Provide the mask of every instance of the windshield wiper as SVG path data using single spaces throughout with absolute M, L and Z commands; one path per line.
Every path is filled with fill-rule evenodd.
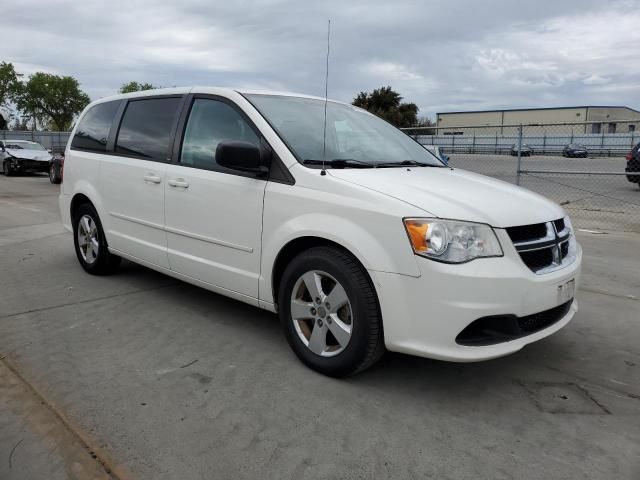
M 364 161 L 353 159 L 341 159 L 320 160 L 314 159 L 307 159 L 303 160 L 303 164 L 310 165 L 323 165 L 329 166 L 333 168 L 375 168 L 376 165 Z
M 441 166 L 428 163 L 413 161 L 415 160 L 403 160 L 405 161 L 393 162 L 389 162 L 377 164 L 376 167 L 381 168 L 395 167 L 400 166 L 400 167 L 405 166 L 428 167 L 434 167 L 438 168 Z

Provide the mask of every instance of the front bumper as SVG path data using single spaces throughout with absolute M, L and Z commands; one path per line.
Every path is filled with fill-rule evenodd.
M 544 338 L 565 326 L 572 318 L 577 310 L 577 301 L 573 301 L 566 314 L 546 328 L 516 339 L 484 346 L 467 346 L 456 343 L 456 337 L 470 324 L 479 318 L 493 316 L 510 316 L 525 317 L 549 310 L 565 302 L 558 294 L 558 287 L 575 278 L 577 288 L 581 269 L 582 251 L 578 244 L 575 261 L 560 270 L 540 275 L 533 273 L 522 261 L 511 243 L 503 237 L 501 243 L 505 252 L 504 257 L 479 259 L 463 264 L 454 265 L 435 262 L 421 257 L 416 257 L 422 274 L 419 278 L 383 272 L 370 272 L 378 293 L 384 322 L 385 343 L 388 350 L 451 361 L 470 362 L 495 358 L 518 351 L 528 344 Z
M 14 158 L 10 160 L 13 171 L 18 172 L 45 172 L 45 173 L 49 171 L 49 162 L 45 160 L 34 160 L 26 159 Z

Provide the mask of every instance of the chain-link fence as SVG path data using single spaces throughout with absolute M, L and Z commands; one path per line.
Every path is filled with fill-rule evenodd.
M 54 153 L 63 153 L 70 135 L 70 132 L 60 132 L 38 131 L 0 130 L 0 140 L 25 140 L 37 142 Z
M 442 154 L 448 156 L 451 165 L 517 184 L 543 195 L 559 203 L 570 214 L 577 228 L 640 232 L 640 154 L 634 147 L 640 143 L 640 120 L 605 122 L 467 126 L 439 128 L 433 127 L 406 129 L 407 133 L 424 145 L 437 147 Z
M 561 204 L 574 220 L 574 224 L 579 228 L 640 232 L 640 152 L 630 153 L 640 141 L 640 120 L 603 122 L 506 125 L 480 125 L 441 128 L 430 126 L 405 130 L 422 144 L 437 147 L 443 154 L 449 156 L 451 165 L 517 184 L 541 194 Z M 0 131 L 0 139 L 18 139 L 35 141 L 56 153 L 63 152 L 69 137 L 69 132 Z

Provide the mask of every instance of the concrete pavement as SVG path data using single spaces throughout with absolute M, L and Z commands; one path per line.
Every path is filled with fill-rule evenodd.
M 630 234 L 579 235 L 585 250 L 585 268 L 577 318 L 562 331 L 512 356 L 478 364 L 453 364 L 389 353 L 373 369 L 346 380 L 327 379 L 303 367 L 289 349 L 274 315 L 180 282 L 127 262 L 111 277 L 89 277 L 76 262 L 70 234 L 57 232 L 56 188 L 44 177 L 0 177 L 0 353 L 0 369 L 0 478 L 138 478 L 142 479 L 255 478 L 397 478 L 476 479 L 480 478 L 635 479 L 640 477 L 640 340 L 640 237 Z M 75 454 L 66 454 L 48 440 L 45 416 L 67 433 L 56 436 Z M 23 395 L 41 399 L 39 409 L 8 407 Z M 14 471 L 27 457 L 34 467 L 18 477 Z M 67 467 L 76 461 L 85 467 L 76 475 Z M 23 197 L 18 207 L 8 206 L 16 192 Z

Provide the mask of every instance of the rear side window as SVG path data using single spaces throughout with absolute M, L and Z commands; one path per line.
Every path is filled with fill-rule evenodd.
M 84 115 L 77 128 L 74 137 L 72 141 L 71 148 L 98 152 L 105 152 L 106 148 L 111 126 L 121 101 L 112 101 L 98 104 L 94 106 Z
M 227 103 L 209 99 L 195 99 L 192 106 L 186 127 L 180 160 L 181 164 L 209 170 L 223 170 L 217 164 L 215 158 L 216 149 L 219 143 L 225 140 L 245 141 L 260 147 L 260 141 L 258 136 L 238 111 Z
M 158 98 L 130 101 L 127 106 L 121 123 L 116 142 L 115 152 L 120 154 L 138 157 L 145 159 L 159 161 L 167 161 L 170 156 L 170 144 L 181 98 L 175 97 L 173 98 Z

